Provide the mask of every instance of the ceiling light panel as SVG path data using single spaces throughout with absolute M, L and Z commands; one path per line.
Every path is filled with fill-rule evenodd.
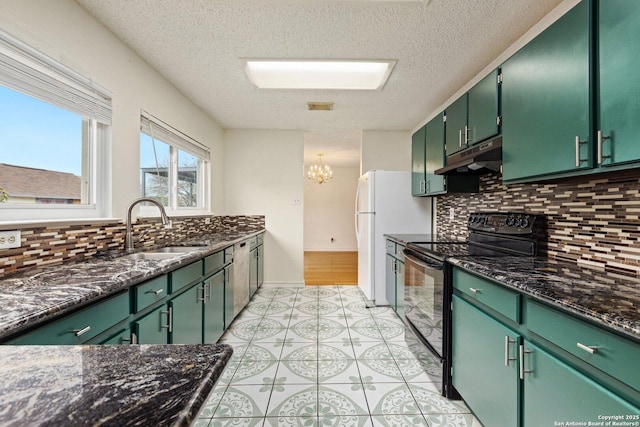
M 327 89 L 350 90 L 381 90 L 386 82 L 395 65 L 395 61 L 366 60 L 273 60 L 257 59 L 243 59 L 245 73 L 251 82 L 260 89 Z

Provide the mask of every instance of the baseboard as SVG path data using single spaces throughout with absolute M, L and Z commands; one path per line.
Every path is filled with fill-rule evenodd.
M 263 288 L 274 288 L 281 287 L 290 288 L 305 287 L 304 282 L 264 282 L 262 285 Z

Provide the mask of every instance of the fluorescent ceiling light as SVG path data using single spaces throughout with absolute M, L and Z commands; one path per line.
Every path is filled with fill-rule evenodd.
M 367 60 L 279 60 L 243 59 L 245 72 L 252 83 L 259 88 L 270 89 L 329 89 L 352 90 L 381 90 L 388 78 L 395 64 L 395 61 Z

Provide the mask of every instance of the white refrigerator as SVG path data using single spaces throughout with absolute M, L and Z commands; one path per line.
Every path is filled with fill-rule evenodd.
M 413 197 L 411 193 L 411 172 L 389 171 L 378 171 L 374 170 L 366 173 L 359 178 L 355 204 L 355 223 L 358 253 L 358 284 L 364 295 L 376 305 L 388 305 L 385 289 L 385 266 L 386 250 L 384 234 L 430 234 L 432 229 L 432 207 L 431 198 Z

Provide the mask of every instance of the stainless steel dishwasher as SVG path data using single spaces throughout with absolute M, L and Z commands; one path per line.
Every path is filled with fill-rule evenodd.
M 244 308 L 249 301 L 249 289 L 250 248 L 247 240 L 234 245 L 234 317 Z

